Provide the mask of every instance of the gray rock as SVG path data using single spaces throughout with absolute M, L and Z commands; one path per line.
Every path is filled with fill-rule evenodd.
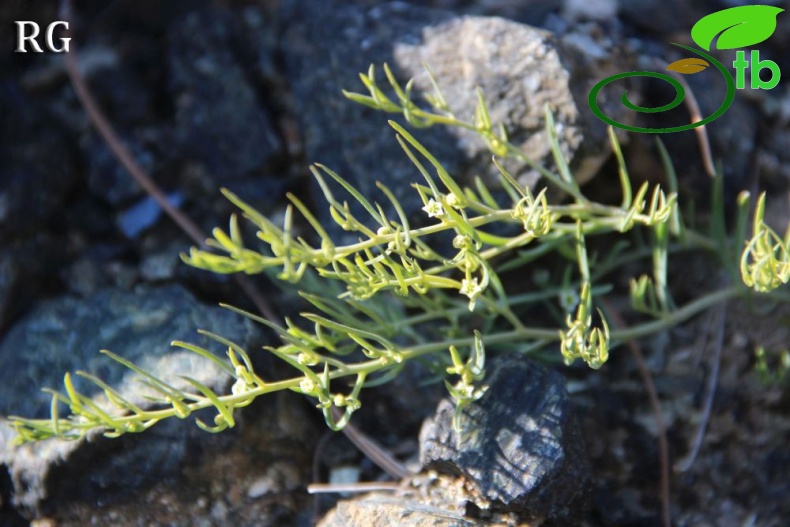
M 454 403 L 445 398 L 439 405 L 435 417 L 424 424 L 420 439 L 420 457 L 424 467 L 465 476 L 483 500 L 490 502 L 492 507 L 515 512 L 528 517 L 570 519 L 584 508 L 584 496 L 590 485 L 590 467 L 584 443 L 562 375 L 522 358 L 497 360 L 489 369 L 485 382 L 490 387 L 482 398 L 464 409 L 458 433 L 453 428 Z
M 246 49 L 243 37 L 244 26 L 235 11 L 223 9 L 205 9 L 190 13 L 170 30 L 169 66 L 171 87 L 175 97 L 176 111 L 175 140 L 179 151 L 187 158 L 202 164 L 222 182 L 261 173 L 280 153 L 281 143 L 271 123 L 268 112 L 259 99 L 256 85 L 250 77 L 242 50 Z M 268 51 L 261 49 L 254 52 L 263 55 Z M 271 59 L 259 59 L 264 62 Z
M 476 87 L 481 87 L 489 106 L 492 122 L 504 124 L 511 141 L 533 160 L 545 166 L 552 166 L 548 135 L 545 128 L 545 105 L 550 105 L 558 126 L 560 144 L 566 157 L 571 159 L 583 140 L 579 112 L 569 87 L 570 73 L 561 61 L 557 46 L 550 33 L 521 24 L 494 17 L 462 17 L 451 19 L 422 29 L 419 42 L 395 42 L 393 50 L 395 61 L 407 77 L 414 77 L 416 85 L 422 93 L 431 93 L 430 79 L 422 64 L 428 65 L 438 80 L 452 112 L 463 120 L 472 121 L 477 103 Z M 490 153 L 481 139 L 471 131 L 453 130 L 457 146 L 468 159 L 478 161 L 475 171 L 484 168 L 492 177 L 497 171 L 490 162 Z M 509 170 L 523 179 L 528 173 L 527 182 L 534 183 L 539 175 L 524 163 L 511 163 Z
M 296 99 L 296 112 L 301 121 L 307 159 L 325 164 L 358 187 L 362 194 L 387 202 L 374 185 L 379 180 L 389 187 L 410 214 L 422 206 L 410 183 L 423 181 L 394 138 L 394 131 L 385 124 L 387 119 L 403 120 L 401 116 L 380 114 L 343 99 L 341 89 L 365 92 L 357 76 L 372 63 L 379 67 L 379 81 L 387 85 L 380 65 L 388 63 L 402 83 L 415 77 L 415 102 L 432 91 L 422 63 L 429 65 L 443 90 L 450 107 L 459 117 L 470 120 L 477 104 L 475 88 L 480 85 L 488 101 L 493 122 L 503 123 L 512 141 L 537 162 L 552 165 L 545 129 L 544 105 L 551 104 L 559 128 L 561 147 L 569 159 L 573 159 L 584 142 L 584 118 L 580 109 L 587 105 L 585 88 L 596 82 L 579 82 L 565 66 L 559 47 L 549 33 L 518 23 L 491 17 L 455 17 L 449 13 L 401 3 L 386 4 L 366 10 L 354 4 L 330 1 L 318 3 L 294 0 L 287 2 L 286 19 L 291 21 L 282 47 Z M 413 132 L 455 178 L 469 184 L 472 175 L 493 175 L 496 170 L 490 162 L 491 155 L 483 141 L 472 133 L 438 126 Z M 526 182 L 534 181 L 538 175 L 523 164 L 514 163 L 507 167 Z M 598 129 L 597 139 L 606 138 L 603 123 L 591 119 L 589 124 Z M 577 84 L 583 100 L 572 89 L 573 82 Z M 569 54 L 580 55 L 577 49 L 568 47 Z
M 227 390 L 231 379 L 210 362 L 184 350 L 169 349 L 168 344 L 173 339 L 187 340 L 222 353 L 212 342 L 194 333 L 198 327 L 226 336 L 243 346 L 250 346 L 257 332 L 248 321 L 228 311 L 200 304 L 179 285 L 131 292 L 106 288 L 84 301 L 66 297 L 42 304 L 12 328 L 0 344 L 0 415 L 12 414 L 40 418 L 49 416 L 50 397 L 38 391 L 41 387 L 62 388 L 63 373 L 80 369 L 98 376 L 136 404 L 151 407 L 144 397 L 147 391 L 132 372 L 99 354 L 98 349 L 107 348 L 177 386 L 185 387 L 177 376 L 188 375 L 219 391 Z M 199 430 L 190 420 L 187 424 L 173 418 L 158 424 L 144 434 L 110 440 L 96 433 L 80 441 L 49 440 L 13 449 L 10 444 L 13 433 L 6 423 L 0 422 L 0 470 L 8 472 L 13 486 L 12 502 L 16 507 L 34 515 L 46 514 L 60 504 L 73 500 L 106 503 L 131 490 L 178 475 L 188 451 L 215 437 Z M 75 376 L 77 388 L 101 404 L 107 401 L 96 387 Z M 202 415 L 203 420 L 210 420 L 212 416 Z

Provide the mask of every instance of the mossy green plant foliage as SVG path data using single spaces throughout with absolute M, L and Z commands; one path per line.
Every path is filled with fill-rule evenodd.
M 763 222 L 765 196 L 757 201 L 751 238 L 747 240 L 749 194 L 740 195 L 735 231 L 726 233 L 720 175 L 714 193 L 712 219 L 704 232 L 690 228 L 679 213 L 674 170 L 663 148 L 667 187 L 644 183 L 634 192 L 615 133 L 610 129 L 611 147 L 617 161 L 622 197 L 619 204 L 599 203 L 588 198 L 574 179 L 558 141 L 550 107 L 544 116 L 556 166 L 552 168 L 537 166 L 509 142 L 504 127 L 493 124 L 481 92 L 473 121 L 462 121 L 451 112 L 436 82 L 425 108 L 412 101 L 412 83 L 401 86 L 385 64 L 386 92 L 376 81 L 374 67 L 360 76 L 368 94 L 344 93 L 348 99 L 380 111 L 401 114 L 404 124 L 390 121 L 395 137 L 415 167 L 414 191 L 422 201 L 423 222 L 414 226 L 391 190 L 379 183 L 380 196 L 363 196 L 340 175 L 320 163 L 311 167 L 335 222 L 357 240 L 352 243 L 339 244 L 300 198 L 290 194 L 283 222 L 279 225 L 227 190 L 223 193 L 258 231 L 253 243 L 243 240 L 238 216 L 231 217 L 229 230 L 214 229 L 209 251 L 195 248 L 181 257 L 190 265 L 213 272 L 254 274 L 269 271 L 297 289 L 311 309 L 301 314 L 301 320 L 286 319 L 282 325 L 227 306 L 276 331 L 282 343 L 264 349 L 294 368 L 293 378 L 270 382 L 254 371 L 248 352 L 233 342 L 232 337 L 207 334 L 226 350 L 225 357 L 185 342 L 172 343 L 217 364 L 233 381 L 231 393 L 218 394 L 194 379 L 185 379 L 194 390 L 184 391 L 110 352 L 103 353 L 136 373 L 157 395 L 152 409 L 138 407 L 100 379 L 79 371 L 106 394 L 110 408 L 75 390 L 69 373 L 64 377 L 65 392 L 52 391 L 51 419 L 9 418 L 19 443 L 55 437 L 74 440 L 97 428 L 110 437 L 144 431 L 167 417 L 186 418 L 205 407 L 217 410 L 213 422 L 196 421 L 206 431 L 217 432 L 235 425 L 234 412 L 266 393 L 289 389 L 313 398 L 331 429 L 341 429 L 363 402 L 364 389 L 384 383 L 396 376 L 408 361 L 420 359 L 442 377 L 459 410 L 485 393 L 485 352 L 514 349 L 526 354 L 554 350 L 568 365 L 580 358 L 594 369 L 602 366 L 618 343 L 663 331 L 728 298 L 750 296 L 788 301 L 782 287 L 790 278 L 790 229 L 783 239 Z M 497 191 L 478 178 L 469 186 L 461 186 L 408 129 L 437 125 L 463 128 L 477 133 L 489 146 L 500 176 Z M 716 255 L 734 284 L 708 292 L 681 307 L 674 304 L 668 287 L 667 262 L 672 253 L 703 250 Z M 625 264 L 641 259 L 648 261 L 653 272 L 632 278 L 630 292 L 634 309 L 649 319 L 629 328 L 612 329 L 597 299 L 613 290 L 605 279 Z M 543 188 L 525 187 L 503 168 L 501 160 L 510 156 L 528 164 L 541 173 Z M 533 291 L 512 292 L 501 273 L 517 269 L 534 281 Z M 552 252 L 566 265 L 559 278 L 535 267 L 534 262 Z M 526 314 L 537 306 L 554 316 L 555 324 L 532 324 Z M 594 237 L 617 241 L 591 255 L 587 241 Z M 547 188 L 555 187 L 563 197 L 551 202 Z M 296 225 L 313 229 L 309 235 L 296 235 Z

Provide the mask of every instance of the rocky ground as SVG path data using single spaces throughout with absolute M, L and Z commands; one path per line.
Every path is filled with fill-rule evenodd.
M 231 208 L 218 191 L 226 187 L 271 216 L 283 215 L 285 192 L 296 191 L 308 201 L 318 196 L 307 163 L 320 160 L 368 192 L 379 179 L 399 195 L 408 211 L 420 209 L 409 186 L 416 176 L 381 115 L 347 102 L 340 89 L 361 89 L 356 73 L 387 61 L 401 78 L 417 77 L 416 90 L 427 89 L 421 63 L 429 63 L 458 112 L 472 111 L 476 84 L 490 97 L 492 115 L 513 127 L 511 139 L 540 161 L 551 162 L 541 119 L 545 101 L 555 106 L 563 147 L 591 191 L 605 195 L 618 181 L 607 152 L 605 130 L 586 107 L 586 93 L 601 77 L 637 68 L 653 55 L 669 62 L 681 57 L 667 42 L 690 43 L 689 29 L 705 14 L 743 1 L 621 0 L 440 0 L 386 4 L 369 0 L 173 0 L 158 2 L 75 0 L 72 27 L 82 75 L 135 159 L 183 210 L 206 231 L 227 221 Z M 228 384 L 201 362 L 167 348 L 176 338 L 206 344 L 193 332 L 203 327 L 253 349 L 272 342 L 273 335 L 215 306 L 219 301 L 254 309 L 232 280 L 189 268 L 177 256 L 192 245 L 123 169 L 86 117 L 57 54 L 0 54 L 0 414 L 49 415 L 49 398 L 38 389 L 59 386 L 66 371 L 85 370 L 128 390 L 132 383 L 97 352 L 104 347 L 162 373 L 189 374 L 222 391 Z M 324 525 L 513 525 L 546 515 L 551 525 L 660 526 L 657 429 L 636 364 L 623 348 L 599 371 L 553 366 L 530 382 L 543 385 L 542 398 L 507 387 L 514 416 L 501 417 L 493 394 L 478 417 L 480 429 L 497 438 L 519 436 L 538 415 L 550 419 L 553 442 L 491 453 L 494 473 L 509 474 L 501 487 L 488 480 L 477 450 L 448 452 L 443 386 L 414 390 L 425 372 L 408 371 L 394 384 L 372 390 L 354 423 L 412 468 L 432 467 L 395 493 L 344 502 L 324 519 Z M 290 392 L 264 398 L 243 411 L 237 428 L 218 435 L 205 434 L 188 422 L 167 422 L 140 436 L 9 449 L 10 429 L 0 424 L 0 526 L 151 525 L 313 525 L 336 505 L 337 495 L 307 495 L 306 484 L 348 474 L 367 482 L 386 478 L 340 434 L 330 433 L 310 403 Z M 790 400 L 787 379 L 769 378 L 755 370 L 754 348 L 759 344 L 774 354 L 790 343 L 790 309 L 785 305 L 752 307 L 734 302 L 642 344 L 662 403 L 672 463 L 671 512 L 675 526 L 782 526 L 790 520 Z M 771 91 L 743 90 L 725 115 L 708 127 L 714 156 L 722 163 L 728 202 L 742 189 L 771 191 L 768 219 L 783 230 L 790 216 L 790 92 L 785 81 Z M 486 149 L 470 137 L 436 128 L 419 137 L 453 174 L 463 179 L 492 173 Z M 700 219 L 708 208 L 708 183 L 693 131 L 662 136 L 678 168 L 683 201 L 695 203 Z M 5 1 L 0 7 L 0 43 L 12 48 L 14 20 L 57 20 L 57 1 Z M 681 302 L 719 283 L 706 258 L 695 256 L 672 270 L 671 287 Z M 658 181 L 663 171 L 651 135 L 623 137 L 632 176 Z M 783 14 L 775 34 L 760 47 L 762 55 L 790 72 L 790 15 Z M 722 350 L 710 422 L 695 454 L 695 440 L 719 340 Z M 718 106 L 716 89 L 689 78 L 705 114 Z M 255 282 L 277 306 L 292 306 L 294 298 L 259 277 Z M 258 367 L 276 377 L 288 373 L 261 353 Z M 531 481 L 522 467 L 547 475 L 548 483 Z M 513 504 L 485 511 L 467 502 Z M 537 178 L 525 166 L 512 166 L 526 181 Z M 627 312 L 627 295 L 612 297 Z M 518 468 L 513 474 L 496 464 L 506 462 Z M 419 430 L 429 416 L 434 428 Z M 661 95 L 643 91 L 646 102 Z

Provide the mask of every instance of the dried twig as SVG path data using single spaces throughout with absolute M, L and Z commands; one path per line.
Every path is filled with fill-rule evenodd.
M 366 435 L 360 432 L 353 424 L 349 423 L 343 428 L 349 440 L 371 459 L 374 463 L 391 476 L 397 479 L 403 479 L 409 476 L 410 473 L 403 464 L 398 461 L 394 456 L 376 442 Z M 334 419 L 340 419 L 342 412 L 340 409 L 332 407 L 332 410 Z
M 399 482 L 357 482 L 355 483 L 315 483 L 308 485 L 307 489 L 309 494 L 329 493 L 341 493 L 350 492 L 359 493 L 377 491 L 397 491 L 401 485 Z
M 693 129 L 697 137 L 704 167 L 709 177 L 714 178 L 716 175 L 712 153 L 708 133 L 707 135 L 706 124 Z M 692 89 L 684 77 L 676 72 L 670 70 L 666 72 L 682 84 L 686 94 L 684 101 L 690 114 L 691 122 L 695 123 L 703 120 L 700 107 Z M 661 68 L 666 69 L 668 63 L 656 58 L 655 61 Z
M 198 245 L 205 247 L 206 236 L 194 222 L 168 200 L 165 194 L 136 161 L 122 142 L 107 118 L 101 110 L 78 69 L 77 62 L 78 55 L 73 41 L 69 53 L 65 53 L 64 57 L 67 73 L 77 95 L 90 120 L 118 160 L 132 177 L 177 225 Z M 270 304 L 247 277 L 240 275 L 234 275 L 235 280 L 263 315 L 272 320 L 278 320 L 277 316 Z M 71 0 L 62 0 L 60 8 L 61 20 L 71 21 L 72 17 Z M 70 30 L 66 30 L 66 37 L 70 36 Z
M 717 385 L 723 346 L 725 324 L 726 322 L 726 303 L 723 303 L 718 310 L 718 319 L 716 322 L 715 338 L 713 343 L 714 351 L 711 361 L 711 370 L 708 376 L 703 407 L 702 414 L 690 451 L 687 457 L 675 464 L 674 468 L 676 472 L 685 472 L 689 470 L 698 456 L 710 418 Z

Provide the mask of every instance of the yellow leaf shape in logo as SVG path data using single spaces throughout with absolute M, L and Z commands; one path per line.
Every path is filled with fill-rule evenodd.
M 692 57 L 678 60 L 668 65 L 666 69 L 669 71 L 673 71 L 684 75 L 697 73 L 702 71 L 711 65 L 708 62 L 700 58 L 694 58 Z

